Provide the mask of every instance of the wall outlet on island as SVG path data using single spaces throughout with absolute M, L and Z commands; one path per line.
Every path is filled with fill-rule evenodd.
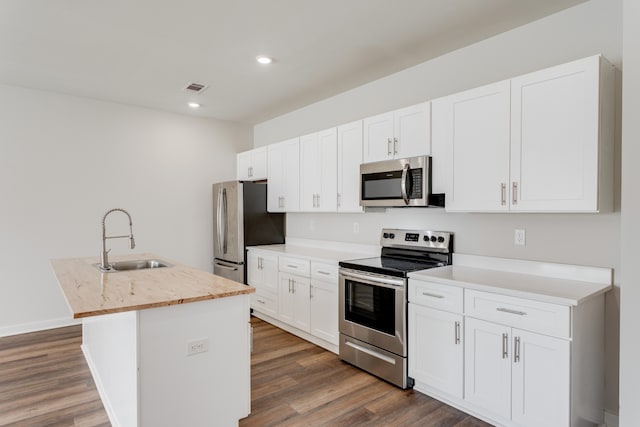
M 207 352 L 209 349 L 209 340 L 206 338 L 202 339 L 194 340 L 187 342 L 187 354 L 188 356 L 201 353 Z
M 524 246 L 526 243 L 526 236 L 525 229 L 515 229 L 514 236 L 514 243 L 515 245 Z

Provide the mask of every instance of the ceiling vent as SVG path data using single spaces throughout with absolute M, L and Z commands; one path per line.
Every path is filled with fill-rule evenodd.
M 198 83 L 190 82 L 184 88 L 185 91 L 196 93 L 201 93 L 206 90 L 208 86 L 203 84 Z

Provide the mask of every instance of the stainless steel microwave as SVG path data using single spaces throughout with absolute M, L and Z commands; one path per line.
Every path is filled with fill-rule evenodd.
M 364 164 L 360 165 L 360 205 L 366 207 L 413 207 L 444 206 L 444 194 L 431 195 L 431 156 L 420 156 L 410 158 L 390 160 Z

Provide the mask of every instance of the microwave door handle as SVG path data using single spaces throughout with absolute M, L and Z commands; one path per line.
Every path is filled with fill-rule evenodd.
M 409 205 L 409 197 L 407 193 L 407 178 L 410 166 L 409 164 L 405 164 L 403 170 L 401 180 L 401 189 L 402 195 L 405 205 Z

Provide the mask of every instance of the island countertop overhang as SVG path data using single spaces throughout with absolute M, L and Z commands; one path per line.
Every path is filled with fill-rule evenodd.
M 169 267 L 103 273 L 94 266 L 100 262 L 99 257 L 55 259 L 51 260 L 53 270 L 74 318 L 80 318 L 136 310 L 153 308 L 253 293 L 255 288 L 151 254 L 150 253 L 114 256 L 112 261 L 123 261 L 145 259 L 156 259 L 168 263 Z

